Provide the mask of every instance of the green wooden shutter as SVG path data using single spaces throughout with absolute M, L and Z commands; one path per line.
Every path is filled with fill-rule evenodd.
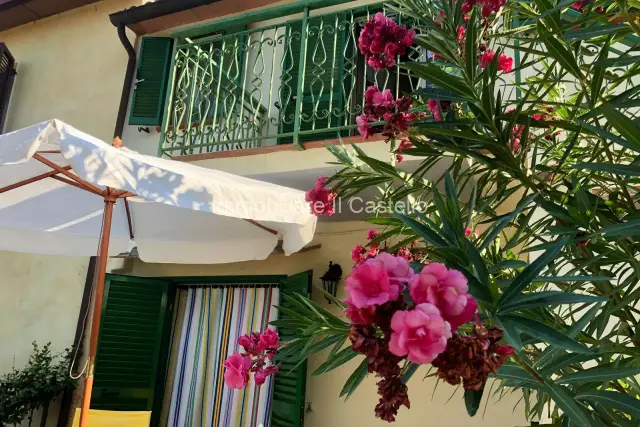
M 159 416 L 164 385 L 164 374 L 166 370 L 166 355 L 172 318 L 171 313 L 175 289 L 166 281 L 154 279 L 108 275 L 105 285 L 105 293 L 95 371 L 95 381 L 91 407 L 96 409 L 129 411 L 136 410 L 152 410 L 154 415 Z
M 162 122 L 166 94 L 173 48 L 173 39 L 162 37 L 144 37 L 141 42 L 140 54 L 138 60 L 138 66 L 136 76 L 136 81 L 130 113 L 129 124 L 136 125 L 159 126 Z
M 317 110 L 319 113 L 331 109 L 344 110 L 345 101 L 343 92 L 344 60 L 344 52 L 347 34 L 347 30 L 337 30 L 336 46 L 334 50 L 334 34 L 330 31 L 324 31 L 320 40 L 318 33 L 309 34 L 307 40 L 307 48 L 304 73 L 305 72 L 303 92 L 302 111 L 308 118 L 314 113 L 315 103 L 318 102 Z M 290 73 L 293 77 L 293 89 L 296 90 L 300 67 L 299 58 L 302 45 L 301 41 L 296 41 L 291 44 L 291 49 L 293 60 L 293 66 Z M 338 127 L 344 124 L 344 116 L 335 116 L 331 110 L 329 117 L 315 120 L 315 129 L 324 129 Z M 337 137 L 337 133 L 333 131 L 312 134 L 300 135 L 300 142 L 305 142 Z M 293 99 L 282 113 L 287 117 L 296 112 L 296 103 Z M 280 133 L 294 132 L 294 122 L 289 123 L 282 123 Z M 313 130 L 313 121 L 301 121 L 300 130 Z M 319 27 L 321 18 L 310 18 L 308 27 Z M 314 52 L 317 48 L 315 53 L 318 58 L 323 58 L 326 50 L 326 61 L 322 64 L 314 64 Z M 301 31 L 302 23 L 295 23 L 290 25 L 293 33 Z M 293 142 L 293 137 L 285 137 L 278 140 L 278 144 L 287 144 Z M 318 92 L 323 83 L 324 84 L 321 98 Z M 340 21 L 344 21 L 345 15 L 340 14 Z M 324 25 L 333 26 L 333 22 L 329 22 Z M 315 100 L 312 95 L 312 91 L 316 92 Z M 333 88 L 330 86 L 333 80 Z M 285 68 L 291 66 L 287 64 Z M 343 131 L 342 135 L 347 135 Z
M 280 372 L 276 374 L 272 399 L 271 427 L 303 427 L 307 365 L 306 360 L 291 372 L 297 362 L 281 362 L 280 367 Z M 281 285 L 280 292 L 286 294 L 298 293 L 302 295 L 311 296 L 311 286 L 312 272 L 308 271 L 287 278 Z M 295 331 L 281 327 L 277 330 L 284 340 L 291 339 Z M 294 308 L 290 303 L 281 298 L 280 305 L 286 308 Z M 287 319 L 286 314 L 280 314 L 278 319 Z

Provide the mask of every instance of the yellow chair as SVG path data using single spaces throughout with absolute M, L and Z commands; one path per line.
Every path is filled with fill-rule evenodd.
M 117 411 L 95 410 L 90 410 L 88 418 L 88 427 L 149 427 L 151 418 L 151 411 Z M 73 427 L 79 427 L 80 419 L 80 409 L 78 408 L 75 412 L 73 423 Z

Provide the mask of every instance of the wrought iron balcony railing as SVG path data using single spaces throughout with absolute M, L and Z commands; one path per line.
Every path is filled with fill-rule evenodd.
M 363 23 L 379 10 L 391 15 L 381 4 L 317 15 L 305 10 L 302 18 L 281 23 L 234 32 L 222 32 L 198 40 L 184 39 L 176 45 L 168 102 L 162 130 L 161 148 L 164 153 L 175 156 L 303 142 L 349 136 L 357 132 L 355 118 L 362 113 L 365 87 L 374 84 L 381 88 L 389 88 L 396 96 L 416 89 L 425 83 L 400 68 L 375 71 L 366 64 L 358 49 L 358 37 Z M 398 60 L 426 61 L 426 52 L 417 47 Z M 412 24 L 399 16 L 400 24 Z

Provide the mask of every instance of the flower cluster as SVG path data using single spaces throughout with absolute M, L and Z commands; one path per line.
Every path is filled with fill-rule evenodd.
M 367 240 L 369 240 L 368 248 L 359 244 L 354 246 L 351 252 L 351 258 L 356 265 L 361 263 L 378 255 L 381 251 L 381 244 L 378 242 L 371 242 L 379 236 L 378 232 L 373 229 L 369 229 L 367 235 Z M 398 249 L 397 255 L 410 262 L 414 257 L 413 252 L 407 247 L 405 246 Z
M 254 332 L 249 335 L 244 335 L 238 339 L 238 344 L 245 349 L 243 353 L 236 352 L 229 356 L 224 363 L 225 370 L 224 379 L 227 386 L 234 389 L 240 389 L 246 387 L 249 381 L 250 373 L 254 373 L 254 380 L 257 385 L 262 385 L 269 376 L 278 372 L 278 366 L 270 363 L 275 356 L 278 347 L 279 339 L 278 333 L 274 330 L 270 328 L 261 333 Z
M 391 18 L 385 16 L 379 12 L 372 17 L 369 21 L 365 23 L 359 37 L 359 48 L 362 55 L 364 55 L 369 65 L 376 70 L 381 70 L 387 67 L 393 67 L 396 63 L 396 57 L 404 55 L 407 49 L 414 43 L 415 37 L 415 30 L 409 30 L 404 26 L 400 26 Z
M 505 54 L 500 54 L 498 58 L 498 70 L 507 73 L 513 70 L 513 58 L 509 57 Z M 486 68 L 493 60 L 495 56 L 495 52 L 489 49 L 482 52 L 480 56 L 481 68 Z
M 310 204 L 311 213 L 316 216 L 325 215 L 330 216 L 335 213 L 334 201 L 336 197 L 336 193 L 329 188 L 326 187 L 327 177 L 321 176 L 317 178 L 315 187 L 311 188 L 305 194 L 305 201 Z
M 451 385 L 457 385 L 462 382 L 464 389 L 479 391 L 485 383 L 490 373 L 496 373 L 498 368 L 503 365 L 514 352 L 514 348 L 497 344 L 502 339 L 503 331 L 495 325 L 487 329 L 477 322 L 473 329 L 473 334 L 468 336 L 459 336 L 456 332 L 448 342 L 446 349 L 431 363 L 438 369 L 437 375 Z
M 506 0 L 464 0 L 461 11 L 466 15 L 470 13 L 475 5 L 478 4 L 482 6 L 481 14 L 485 18 L 491 17 L 492 13 L 496 13 L 506 4 Z
M 352 324 L 349 335 L 353 349 L 367 356 L 369 371 L 381 378 L 378 384 L 379 402 L 376 408 L 376 416 L 387 421 L 395 420 L 399 407 L 403 405 L 409 407 L 409 402 L 406 385 L 402 381 L 400 363 L 404 360 L 419 364 L 433 363 L 448 346 L 450 339 L 458 336 L 456 332 L 459 326 L 472 320 L 477 310 L 477 303 L 468 292 L 467 279 L 460 271 L 447 269 L 443 264 L 433 263 L 426 265 L 416 274 L 405 257 L 382 252 L 357 264 L 344 282 L 348 295 L 345 312 Z
M 451 103 L 450 101 L 439 101 L 435 99 L 429 99 L 427 103 L 427 107 L 432 114 L 435 121 L 442 121 L 442 113 L 447 112 L 450 107 Z
M 404 133 L 408 128 L 409 122 L 418 118 L 419 114 L 408 112 L 412 105 L 411 99 L 407 97 L 401 97 L 395 100 L 389 88 L 381 92 L 376 86 L 371 86 L 366 89 L 364 96 L 365 98 L 363 114 L 357 117 L 356 121 L 360 135 L 366 139 L 375 134 L 380 133 L 389 140 L 397 137 L 399 133 Z M 371 122 L 384 121 L 387 123 L 383 126 L 373 126 Z
M 400 163 L 404 160 L 404 156 L 403 154 L 404 150 L 408 149 L 413 148 L 413 146 L 411 142 L 410 142 L 408 138 L 403 138 L 395 151 L 395 158 L 398 163 Z

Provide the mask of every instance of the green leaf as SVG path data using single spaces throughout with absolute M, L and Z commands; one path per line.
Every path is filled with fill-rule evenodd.
M 609 164 L 591 163 L 579 163 L 572 166 L 573 169 L 579 169 L 606 172 L 615 174 L 633 176 L 640 177 L 640 166 L 630 165 Z
M 495 377 L 502 380 L 506 380 L 515 381 L 519 383 L 528 388 L 538 389 L 543 385 L 538 381 L 528 372 L 520 366 L 516 365 L 512 363 L 507 363 L 498 369 L 497 373 Z
M 323 374 L 332 370 L 348 362 L 361 353 L 354 352 L 350 345 L 335 354 L 333 358 L 329 358 L 323 363 L 314 371 L 312 375 L 318 375 Z
M 549 55 L 555 59 L 562 67 L 578 79 L 581 80 L 583 79 L 580 69 L 572 52 L 567 48 L 564 45 L 558 38 L 549 32 L 541 20 L 539 20 L 537 24 L 537 28 L 541 39 L 547 49 Z
M 600 93 L 604 79 L 605 71 L 604 67 L 594 67 L 594 69 L 591 84 L 590 90 L 591 96 L 591 104 L 593 108 L 596 104 L 600 96 Z M 596 62 L 606 60 L 608 56 L 609 48 L 611 39 L 609 38 L 601 50 L 599 54 Z
M 513 211 L 498 221 L 492 226 L 491 230 L 486 236 L 481 244 L 478 249 L 480 252 L 487 248 L 510 222 L 522 211 L 529 206 L 531 202 L 538 198 L 538 194 L 534 193 L 521 200 L 520 202 Z
M 593 352 L 581 343 L 560 332 L 555 329 L 535 320 L 528 319 L 523 317 L 511 315 L 501 315 L 500 318 L 502 323 L 512 323 L 516 328 L 529 335 L 540 339 L 550 344 L 578 353 L 585 354 Z
M 613 225 L 601 228 L 597 233 L 609 237 L 629 237 L 634 236 L 640 234 L 640 219 L 636 219 Z
M 589 303 L 606 301 L 608 299 L 596 296 L 585 295 L 559 291 L 545 291 L 541 292 L 536 292 L 519 296 L 515 298 L 509 303 L 500 307 L 499 311 L 503 313 L 518 310 L 523 310 L 538 307 L 548 307 L 565 304 L 584 303 Z
M 464 241 L 469 259 L 480 282 L 483 286 L 488 287 L 489 279 L 489 274 L 484 260 L 479 252 L 471 242 L 466 239 Z
M 585 40 L 611 34 L 617 36 L 627 34 L 631 32 L 630 28 L 625 24 L 608 24 L 604 25 L 596 25 L 586 28 L 582 28 L 575 30 L 566 31 L 563 36 L 564 39 L 570 42 Z M 606 47 L 609 43 L 604 43 Z
M 640 368 L 622 368 L 618 367 L 614 368 L 608 367 L 594 367 L 592 368 L 567 374 L 556 380 L 555 382 L 559 384 L 570 384 L 592 382 L 605 382 L 634 376 L 640 374 Z
M 634 146 L 636 151 L 640 151 L 640 130 L 631 119 L 610 105 L 604 104 L 599 107 L 608 121 L 620 134 L 623 137 Z
M 602 404 L 603 406 L 612 407 L 632 416 L 635 419 L 640 419 L 640 400 L 625 394 L 612 391 L 598 390 L 593 390 L 579 394 L 575 399 L 579 400 Z
M 499 263 L 489 268 L 489 272 L 492 273 L 507 269 L 516 269 L 523 268 L 529 265 L 525 261 L 517 260 L 507 260 Z
M 519 295 L 521 291 L 525 289 L 538 274 L 542 270 L 553 260 L 567 243 L 569 241 L 569 237 L 565 237 L 556 241 L 553 246 L 540 256 L 531 264 L 518 274 L 509 287 L 504 292 L 498 304 L 498 308 L 505 305 Z
M 435 232 L 425 225 L 407 216 L 402 214 L 394 213 L 393 216 L 399 219 L 408 226 L 418 235 L 426 241 L 431 244 L 437 247 L 446 247 L 450 245 L 445 241 Z
M 445 178 L 445 184 L 446 204 L 450 219 L 451 227 L 457 235 L 463 236 L 464 230 L 464 226 L 462 222 L 460 207 L 458 201 L 458 192 L 455 184 L 452 179 L 450 171 L 446 171 L 444 176 Z
M 347 396 L 344 399 L 348 399 L 351 395 L 361 383 L 368 374 L 368 360 L 366 356 L 360 364 L 347 380 L 340 393 L 339 397 Z
M 585 414 L 583 410 L 576 402 L 572 396 L 572 392 L 563 386 L 554 384 L 547 384 L 544 388 L 545 392 L 549 394 L 555 403 L 577 426 L 584 427 L 592 426 L 590 419 Z
M 428 61 L 427 63 L 412 63 L 400 64 L 400 66 L 407 69 L 417 76 L 443 89 L 446 89 L 458 95 L 470 100 L 476 99 L 477 97 L 474 91 L 469 88 L 466 82 L 462 79 L 444 71 L 437 65 Z
M 405 370 L 402 376 L 402 381 L 405 385 L 408 382 L 418 369 L 421 365 L 411 362 L 410 361 L 408 366 Z
M 465 36 L 466 37 L 465 44 L 465 64 L 468 77 L 471 82 L 475 81 L 477 68 L 477 45 L 478 41 L 477 12 L 477 8 L 473 8 L 467 28 Z
M 365 156 L 358 156 L 358 158 L 364 162 L 373 170 L 379 173 L 383 174 L 397 178 L 401 178 L 399 172 L 395 167 L 390 164 L 371 157 Z
M 600 305 L 596 305 L 583 315 L 579 317 L 577 321 L 568 329 L 567 336 L 572 338 L 576 337 L 579 333 L 583 331 L 587 325 L 596 315 L 600 309 Z M 541 368 L 548 366 L 555 360 L 556 356 L 561 350 L 556 348 L 548 347 L 543 353 L 534 366 L 538 366 Z
M 469 390 L 464 390 L 464 399 L 465 405 L 468 415 L 472 417 L 475 416 L 480 406 L 482 398 L 486 384 L 486 380 L 485 383 L 479 391 Z

